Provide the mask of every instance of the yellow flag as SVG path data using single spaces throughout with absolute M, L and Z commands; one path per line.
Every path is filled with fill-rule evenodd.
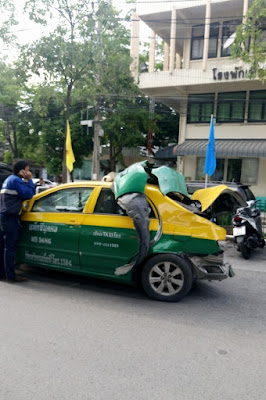
M 67 121 L 67 127 L 66 144 L 66 165 L 70 173 L 73 169 L 73 164 L 75 161 L 75 159 L 72 147 L 71 141 L 71 137 L 70 130 L 69 121 Z

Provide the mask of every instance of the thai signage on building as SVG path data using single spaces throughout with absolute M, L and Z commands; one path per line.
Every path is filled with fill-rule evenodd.
M 240 67 L 235 67 L 234 70 L 223 71 L 219 71 L 218 68 L 214 68 L 212 69 L 213 73 L 213 80 L 231 80 L 240 79 L 249 78 L 250 74 L 252 74 L 252 70 L 245 70 Z

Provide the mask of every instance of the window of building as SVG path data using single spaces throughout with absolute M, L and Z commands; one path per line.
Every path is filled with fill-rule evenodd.
M 192 27 L 192 31 L 191 50 L 191 59 L 193 60 L 200 59 L 203 57 L 203 53 L 204 33 L 204 29 L 205 29 L 204 25 L 200 25 Z
M 191 60 L 193 60 L 202 59 L 203 55 L 204 37 L 204 35 L 205 25 L 192 26 L 191 52 Z M 212 58 L 217 57 L 218 40 L 219 30 L 219 23 L 214 23 L 210 25 L 209 43 L 208 58 Z
M 257 183 L 258 170 L 259 166 L 259 159 L 253 158 L 244 158 L 243 160 L 242 158 L 241 175 L 241 182 L 249 184 L 252 184 Z
M 218 93 L 217 113 L 216 122 L 243 122 L 244 120 L 245 108 L 246 92 L 230 92 L 226 93 Z
M 227 160 L 228 164 L 227 171 L 226 181 L 231 182 L 241 182 L 241 172 L 242 160 L 240 159 L 229 159 Z
M 216 58 L 217 56 L 218 43 L 219 29 L 219 23 L 215 23 L 211 24 L 210 28 L 209 43 L 208 58 Z
M 214 109 L 214 94 L 197 94 L 193 95 L 189 95 L 188 100 L 188 104 L 187 123 L 209 123 Z
M 216 159 L 216 170 L 213 175 L 213 176 L 208 179 L 215 181 L 220 181 L 224 180 L 224 159 Z M 203 157 L 198 157 L 197 159 L 197 163 L 196 180 L 205 180 L 205 171 L 204 173 L 205 158 Z
M 251 122 L 255 122 L 266 121 L 266 91 L 251 91 L 249 97 L 249 102 L 248 121 Z
M 236 27 L 240 24 L 241 24 L 241 20 L 232 20 L 230 21 L 225 21 L 223 22 L 222 33 L 221 57 L 229 56 L 230 54 L 230 45 L 228 48 L 224 49 L 223 46 L 226 41 L 235 31 Z
M 238 158 L 233 159 L 216 159 L 217 170 L 214 175 L 218 172 L 223 176 L 222 180 L 229 182 L 241 182 L 247 184 L 254 184 L 257 182 L 259 162 L 258 158 L 244 158 L 242 159 Z M 197 161 L 196 180 L 204 180 L 205 178 L 204 166 L 205 162 L 205 157 L 198 157 Z M 216 180 L 213 176 L 209 180 Z

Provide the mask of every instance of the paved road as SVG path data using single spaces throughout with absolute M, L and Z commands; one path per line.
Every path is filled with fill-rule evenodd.
M 229 248 L 227 254 L 235 269 L 236 277 L 222 282 L 200 282 L 181 303 L 169 304 L 148 300 L 141 290 L 94 280 L 88 280 L 63 274 L 31 269 L 24 269 L 30 280 L 24 284 L 10 285 L 0 281 L 0 370 L 0 400 L 158 400 L 265 400 L 266 389 L 266 250 L 257 250 L 248 261 L 241 258 L 234 248 Z

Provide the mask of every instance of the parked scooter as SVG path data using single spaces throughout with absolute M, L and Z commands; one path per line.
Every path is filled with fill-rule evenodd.
M 261 215 L 260 210 L 256 206 L 256 200 L 252 200 L 247 202 L 249 206 L 245 207 L 238 208 L 235 215 L 233 219 L 233 231 L 234 241 L 236 244 L 238 252 L 240 251 L 245 259 L 249 259 L 252 250 L 258 247 L 263 248 L 265 245 L 265 241 L 263 237 Z

